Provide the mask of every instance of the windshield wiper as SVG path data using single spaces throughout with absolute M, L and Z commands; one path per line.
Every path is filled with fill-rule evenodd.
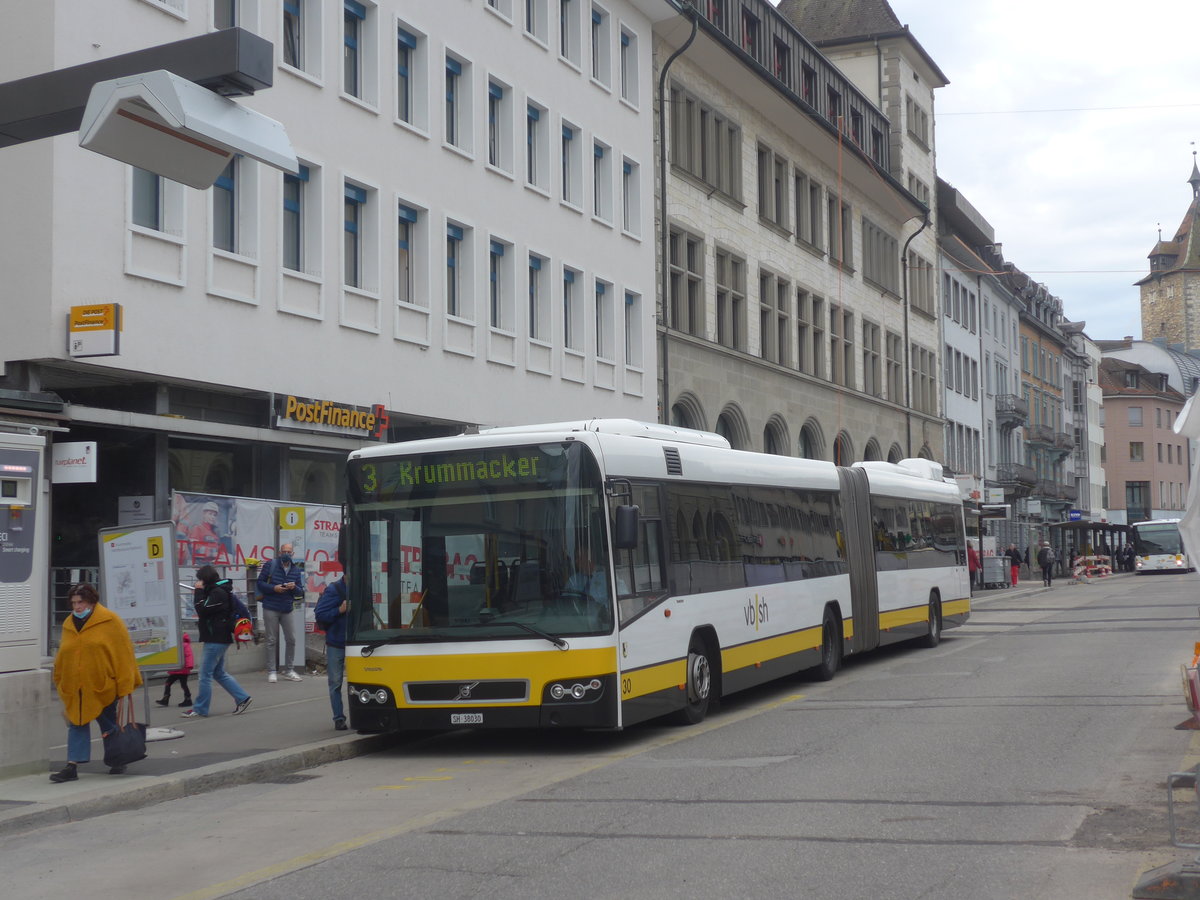
M 377 648 L 393 643 L 424 642 L 438 640 L 448 640 L 447 636 L 439 633 L 425 633 L 415 634 L 410 633 L 395 635 L 391 637 L 370 642 L 364 645 L 361 651 L 361 656 L 369 658 Z
M 569 649 L 568 642 L 562 638 L 529 625 L 525 623 L 513 620 L 499 621 L 495 619 L 486 623 L 487 626 L 508 626 L 520 628 L 534 635 L 544 639 L 552 643 L 560 650 L 565 650 Z

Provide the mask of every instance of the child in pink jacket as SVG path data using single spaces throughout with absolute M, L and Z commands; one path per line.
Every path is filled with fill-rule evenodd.
M 184 632 L 182 636 L 183 666 L 176 670 L 168 670 L 168 678 L 165 683 L 163 697 L 155 702 L 161 706 L 169 706 L 171 686 L 177 681 L 181 684 L 184 697 L 178 705 L 185 708 L 192 706 L 192 698 L 188 682 L 189 675 L 194 667 L 194 657 L 189 634 Z

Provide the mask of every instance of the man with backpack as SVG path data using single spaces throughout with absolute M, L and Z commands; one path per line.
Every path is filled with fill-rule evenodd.
M 1041 569 L 1044 586 L 1052 586 L 1053 570 L 1057 557 L 1047 541 L 1043 541 L 1040 548 L 1037 553 L 1037 562 Z
M 317 625 L 325 631 L 327 681 L 335 730 L 347 730 L 342 694 L 345 666 L 345 649 L 348 594 L 345 575 L 340 579 L 327 585 L 317 605 L 314 615 Z
M 289 542 L 280 545 L 276 558 L 269 561 L 262 567 L 257 582 L 267 647 L 268 682 L 277 683 L 279 631 L 283 629 L 285 648 L 283 667 L 283 678 L 293 681 L 301 681 L 302 677 L 294 670 L 295 634 L 291 617 L 295 602 L 304 598 L 304 572 L 293 560 L 294 546 Z

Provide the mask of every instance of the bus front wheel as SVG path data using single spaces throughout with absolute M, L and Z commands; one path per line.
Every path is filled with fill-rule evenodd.
M 678 724 L 691 725 L 700 723 L 705 717 L 709 708 L 713 683 L 713 668 L 707 646 L 701 638 L 693 636 L 688 649 L 686 679 L 686 694 L 684 707 L 677 711 L 674 718 Z

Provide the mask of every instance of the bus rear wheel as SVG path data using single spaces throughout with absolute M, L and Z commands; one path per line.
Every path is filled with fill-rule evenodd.
M 942 618 L 940 602 L 936 595 L 931 595 L 929 603 L 927 632 L 921 641 L 922 646 L 933 649 L 939 645 L 942 631 Z
M 822 625 L 822 638 L 820 663 L 813 671 L 818 681 L 831 681 L 841 666 L 842 652 L 841 633 L 838 621 L 831 609 L 825 609 Z
M 686 679 L 686 695 L 684 707 L 675 713 L 674 720 L 677 724 L 694 725 L 703 721 L 709 709 L 713 682 L 713 668 L 707 646 L 701 638 L 693 636 L 688 649 Z

